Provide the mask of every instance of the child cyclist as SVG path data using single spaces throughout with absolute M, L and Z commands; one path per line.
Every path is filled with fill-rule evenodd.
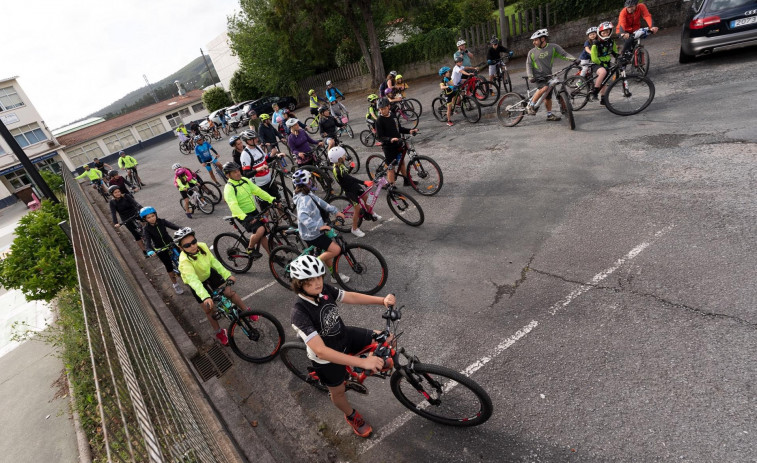
M 177 279 L 176 275 L 173 270 L 173 266 L 170 248 L 156 252 L 154 248 L 166 248 L 173 243 L 172 237 L 166 229 L 179 230 L 181 227 L 165 219 L 157 218 L 157 213 L 154 207 L 148 206 L 142 208 L 139 213 L 141 219 L 146 222 L 142 230 L 142 235 L 148 258 L 156 254 L 163 264 L 170 279 L 174 290 L 178 294 L 183 294 L 183 290 Z
M 584 47 L 579 57 L 581 69 L 580 74 L 581 77 L 585 77 L 592 65 L 591 52 L 592 47 L 596 42 L 598 37 L 597 33 L 598 29 L 597 27 L 591 27 L 586 30 L 587 39 L 584 44 Z
M 333 164 L 333 171 L 334 177 L 342 189 L 345 195 L 353 204 L 353 208 L 354 212 L 351 233 L 357 237 L 362 237 L 366 235 L 359 227 L 362 218 L 371 218 L 371 220 L 381 220 L 381 216 L 374 213 L 371 217 L 365 213 L 359 203 L 359 197 L 363 194 L 365 183 L 352 176 L 348 173 L 348 169 L 345 163 L 346 152 L 342 146 L 335 146 L 329 150 L 328 155 L 329 159 Z
M 183 167 L 178 163 L 176 163 L 171 166 L 174 171 L 174 184 L 178 189 L 183 200 L 186 216 L 191 219 L 192 215 L 189 208 L 189 197 L 188 192 L 189 188 L 197 184 L 197 181 L 194 177 L 193 173 L 188 169 Z
M 439 74 L 441 78 L 440 87 L 442 91 L 442 101 L 447 107 L 447 125 L 451 126 L 455 125 L 451 122 L 451 117 L 455 101 L 456 93 L 458 89 L 451 81 L 451 68 L 446 66 L 439 69 Z
M 602 82 L 607 74 L 613 56 L 618 57 L 618 49 L 612 37 L 614 25 L 610 22 L 603 22 L 598 28 L 598 33 L 599 39 L 591 46 L 591 59 L 593 63 L 597 65 L 596 72 L 595 85 L 591 92 L 591 97 L 592 101 L 596 101 L 600 88 Z M 602 95 L 600 100 L 600 104 L 605 105 L 604 89 L 602 89 Z
M 235 281 L 235 279 L 227 269 L 214 257 L 206 244 L 197 242 L 194 231 L 190 228 L 185 227 L 174 233 L 174 241 L 181 251 L 179 259 L 179 268 L 182 279 L 190 288 L 195 300 L 199 303 L 215 333 L 216 338 L 224 345 L 228 345 L 227 329 L 221 329 L 216 319 L 213 318 L 214 305 L 210 292 L 224 285 L 227 280 Z M 222 293 L 227 297 L 243 311 L 249 310 L 242 300 L 230 287 L 226 287 Z
M 376 130 L 375 127 L 376 120 L 378 119 L 378 110 L 376 106 L 379 96 L 376 94 L 370 94 L 367 98 L 369 103 L 369 107 L 365 117 L 367 125 L 375 137 Z M 376 140 L 376 145 L 380 146 L 382 144 Z
M 298 295 L 291 313 L 292 326 L 307 346 L 307 354 L 320 380 L 329 390 L 332 403 L 344 413 L 346 420 L 358 436 L 365 438 L 372 434 L 372 428 L 351 405 L 345 396 L 345 366 L 357 367 L 373 373 L 377 373 L 385 366 L 382 358 L 371 355 L 364 358 L 351 355 L 357 353 L 372 342 L 372 330 L 345 325 L 339 314 L 337 303 L 390 306 L 396 304 L 395 297 L 390 294 L 384 297 L 371 296 L 353 292 L 346 292 L 324 283 L 323 279 L 326 269 L 322 261 L 314 256 L 305 255 L 297 258 L 290 265 L 293 291 Z

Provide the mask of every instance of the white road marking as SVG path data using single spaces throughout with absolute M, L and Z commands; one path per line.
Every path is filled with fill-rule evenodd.
M 382 221 L 381 223 L 370 229 L 367 231 L 373 231 L 383 226 L 383 225 L 396 219 L 396 216 L 395 216 L 388 219 Z
M 242 298 L 242 300 L 246 300 L 254 295 L 259 293 L 272 286 L 277 283 L 275 282 L 277 281 L 273 281 L 263 287 L 258 289 L 253 292 Z

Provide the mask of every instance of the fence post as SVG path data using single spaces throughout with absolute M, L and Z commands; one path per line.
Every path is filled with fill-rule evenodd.
M 519 30 L 520 34 L 523 34 L 524 28 L 524 23 L 523 12 L 521 11 L 518 12 L 518 16 Z
M 543 15 L 543 8 L 541 4 L 539 6 L 539 28 L 544 28 Z
M 546 27 L 548 27 L 550 26 L 549 15 L 550 17 L 549 10 L 549 4 L 548 2 L 545 6 L 546 15 L 545 13 L 546 19 Z

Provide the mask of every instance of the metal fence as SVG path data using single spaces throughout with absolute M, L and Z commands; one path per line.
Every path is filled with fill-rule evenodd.
M 195 404 L 194 398 L 172 356 L 168 352 L 153 324 L 150 309 L 141 303 L 144 297 L 127 276 L 129 272 L 116 257 L 89 200 L 69 171 L 63 168 L 73 244 L 84 312 L 86 329 L 95 384 L 100 427 L 96 436 L 88 436 L 94 446 L 103 448 L 107 461 L 170 462 L 229 462 Z

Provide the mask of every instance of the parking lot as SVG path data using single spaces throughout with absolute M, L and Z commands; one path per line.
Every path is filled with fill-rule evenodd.
M 576 114 L 576 130 L 545 121 L 543 111 L 514 128 L 500 127 L 492 106 L 475 126 L 460 120 L 450 129 L 431 116 L 430 102 L 438 93 L 437 78 L 411 82 L 411 94 L 425 105 L 415 143 L 419 153 L 434 157 L 444 170 L 444 187 L 436 197 L 413 195 L 425 209 L 425 224 L 415 229 L 396 220 L 365 227 L 362 241 L 379 249 L 389 264 L 388 290 L 405 306 L 402 345 L 425 361 L 468 372 L 493 398 L 495 415 L 480 428 L 456 429 L 433 424 L 407 411 L 393 398 L 387 381 L 367 380 L 370 395 L 347 395 L 375 429 L 368 441 L 355 437 L 327 397 L 295 379 L 278 360 L 264 365 L 247 364 L 234 357 L 235 367 L 221 378 L 273 454 L 285 461 L 753 461 L 757 428 L 753 385 L 757 341 L 755 244 L 757 237 L 757 132 L 755 128 L 757 47 L 730 51 L 684 66 L 678 64 L 679 32 L 670 29 L 647 40 L 656 95 L 650 107 L 634 117 L 618 117 L 593 102 Z M 135 196 L 142 205 L 153 205 L 162 217 L 197 230 L 198 240 L 211 244 L 215 235 L 231 228 L 221 218 L 230 213 L 222 202 L 211 215 L 185 219 L 169 166 L 176 162 L 199 167 L 195 157 L 181 155 L 175 141 L 134 154 L 147 187 Z M 294 296 L 274 281 L 266 267 L 257 261 L 235 288 L 250 305 L 276 314 L 293 340 L 288 315 Z M 181 316 L 207 344 L 213 333 L 189 292 L 172 298 Z M 344 306 L 341 314 L 347 324 L 380 328 L 381 308 Z M 365 95 L 350 95 L 346 101 L 356 133 L 364 128 Z M 521 58 L 511 64 L 515 91 L 523 91 Z M 169 283 L 158 261 L 147 261 L 156 282 Z M 364 159 L 381 148 L 364 148 L 357 138 L 348 142 Z M 223 162 L 232 159 L 226 138 L 214 144 Z M 377 212 L 386 218 L 393 216 L 382 199 Z

